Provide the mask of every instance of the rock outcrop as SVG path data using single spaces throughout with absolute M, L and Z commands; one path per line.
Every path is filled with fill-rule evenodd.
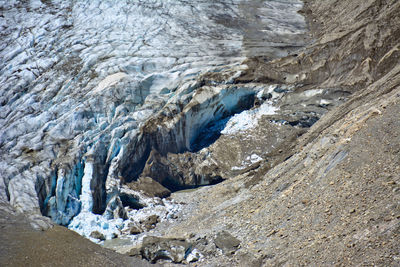
M 149 177 L 141 177 L 141 178 L 134 182 L 128 183 L 127 186 L 132 190 L 141 192 L 145 194 L 150 197 L 155 197 L 164 198 L 170 196 L 171 192 L 171 191 L 166 188 L 156 181 Z

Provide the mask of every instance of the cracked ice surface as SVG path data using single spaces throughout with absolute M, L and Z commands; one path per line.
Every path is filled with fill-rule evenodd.
M 192 97 L 196 88 L 198 75 L 207 71 L 220 72 L 239 65 L 246 55 L 268 54 L 272 57 L 284 55 L 287 47 L 301 46 L 305 22 L 297 12 L 302 6 L 299 1 L 243 1 L 235 0 L 203 1 L 197 0 L 188 2 L 183 0 L 99 1 L 80 0 L 76 1 L 0 0 L 1 13 L 0 20 L 0 198 L 9 200 L 14 207 L 21 211 L 42 212 L 58 223 L 67 224 L 81 211 L 102 213 L 105 209 L 104 204 L 108 196 L 103 193 L 107 184 L 108 193 L 113 190 L 111 181 L 118 181 L 119 161 L 127 155 L 126 146 L 137 139 L 140 125 L 170 102 Z M 98 221 L 98 215 L 93 215 L 92 221 Z

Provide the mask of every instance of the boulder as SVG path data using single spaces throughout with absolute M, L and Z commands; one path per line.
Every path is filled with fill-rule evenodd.
M 135 225 L 137 224 L 132 222 L 128 224 L 129 234 L 132 235 L 136 235 L 141 233 L 144 231 L 137 225 Z
M 133 249 L 132 247 L 128 253 L 125 253 L 131 257 L 141 257 L 141 248 L 139 247 L 133 247 Z
M 98 231 L 93 231 L 92 233 L 91 231 L 90 237 L 96 239 L 101 240 L 99 241 L 104 241 L 106 239 L 104 235 Z
M 195 262 L 199 260 L 202 256 L 202 255 L 197 249 L 193 249 L 190 253 L 186 258 L 186 260 L 188 263 L 193 262 Z
M 216 184 L 222 181 L 221 174 L 217 165 L 205 161 L 205 155 L 187 151 L 183 153 L 168 153 L 165 155 L 161 155 L 158 151 L 153 149 L 148 158 L 144 167 L 141 177 L 150 177 L 157 182 L 172 192 L 195 187 L 202 185 Z M 204 132 L 201 132 L 198 138 L 192 144 L 194 148 L 203 146 L 198 142 L 202 143 L 205 139 L 209 138 L 206 133 L 203 137 Z
M 218 233 L 214 241 L 215 245 L 219 248 L 226 254 L 233 254 L 238 248 L 241 242 L 236 238 L 226 231 L 223 231 Z
M 191 244 L 184 239 L 172 238 L 165 238 L 150 236 L 146 236 L 143 240 L 142 246 L 140 252 L 143 258 L 153 263 L 155 263 L 160 260 L 167 260 L 171 261 L 175 263 L 182 263 L 190 253 L 192 248 Z
M 127 184 L 128 187 L 133 190 L 142 192 L 146 195 L 150 197 L 156 197 L 165 198 L 171 195 L 171 191 L 166 188 L 160 184 L 160 183 L 149 177 L 140 177 L 137 181 L 133 182 Z
M 143 226 L 144 227 L 148 230 L 154 229 L 156 225 L 160 220 L 159 216 L 157 215 L 152 215 L 148 217 L 140 221 L 140 222 Z
M 136 235 L 141 233 L 143 232 L 140 228 L 136 226 L 132 226 L 130 229 L 129 233 L 132 235 Z

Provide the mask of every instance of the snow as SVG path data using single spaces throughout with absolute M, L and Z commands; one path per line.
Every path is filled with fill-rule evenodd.
M 316 95 L 323 93 L 324 90 L 322 89 L 311 89 L 313 90 L 308 90 L 304 92 L 304 95 L 308 98 L 310 98 Z
M 247 157 L 246 160 L 248 160 L 253 164 L 255 163 L 263 160 L 261 157 L 256 154 L 252 154 L 252 155 Z
M 200 251 L 195 248 L 189 253 L 190 254 L 186 257 L 186 261 L 190 263 L 191 262 L 200 261 L 203 256 L 200 252 Z
M 332 101 L 324 99 L 321 99 L 320 102 L 321 107 L 322 106 L 332 104 Z
M 230 169 L 234 171 L 237 170 L 242 170 L 246 168 L 246 166 L 234 166 Z
M 233 171 L 238 171 L 242 170 L 251 165 L 255 163 L 259 162 L 263 160 L 263 158 L 256 154 L 252 154 L 252 155 L 247 156 L 244 161 L 243 160 L 240 166 L 234 166 L 230 169 Z
M 95 93 L 100 92 L 106 88 L 108 88 L 116 84 L 122 79 L 127 76 L 126 73 L 120 72 L 107 76 L 104 80 L 102 80 L 99 84 L 92 92 Z
M 272 115 L 277 113 L 278 108 L 274 106 L 271 102 L 265 102 L 259 107 L 255 109 L 250 110 L 246 110 L 233 116 L 227 123 L 225 128 L 220 132 L 225 135 L 230 135 L 234 134 L 248 130 L 257 126 L 260 118 L 265 115 Z

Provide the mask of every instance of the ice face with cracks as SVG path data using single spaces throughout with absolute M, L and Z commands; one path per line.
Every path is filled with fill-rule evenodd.
M 230 81 L 240 73 L 242 60 L 249 55 L 267 54 L 272 58 L 288 54 L 288 47 L 297 47 L 303 45 L 304 19 L 297 12 L 302 6 L 301 1 L 190 1 L 73 1 L 13 1 L 0 1 L 2 7 L 0 53 L 0 151 L 0 197 L 8 201 L 20 211 L 42 213 L 50 217 L 57 223 L 67 225 L 80 213 L 99 213 L 86 216 L 102 226 L 98 218 L 109 206 L 108 200 L 120 190 L 120 175 L 131 160 L 130 147 L 139 150 L 140 129 L 151 117 L 189 102 L 201 84 L 198 79 L 204 73 L 220 73 L 233 69 Z M 209 114 L 204 114 L 203 124 L 214 118 Z M 269 42 L 258 40 L 261 32 Z

